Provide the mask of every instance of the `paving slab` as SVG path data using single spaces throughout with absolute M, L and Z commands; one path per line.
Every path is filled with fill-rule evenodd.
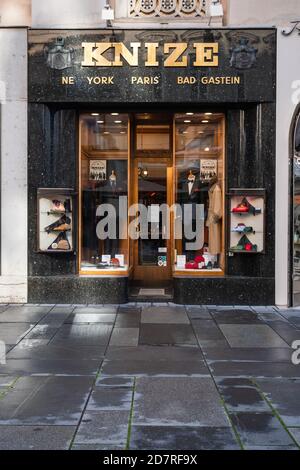
M 12 376 L 0 376 L 0 394 L 4 392 L 6 388 L 10 387 L 14 382 L 16 379 L 16 377 Z
M 121 388 L 122 387 L 115 388 L 117 387 L 110 388 L 97 386 L 93 391 L 89 400 L 87 407 L 87 411 L 98 411 L 105 410 L 103 411 L 129 410 L 130 412 L 132 401 L 132 390 L 127 387 Z
M 250 310 L 243 310 L 235 309 L 229 310 L 210 310 L 211 314 L 218 324 L 257 324 L 261 323 L 258 317 L 257 313 Z
M 36 315 L 40 314 L 42 316 L 49 312 L 52 308 L 52 306 L 42 305 L 9 305 L 8 309 L 5 310 L 5 315 L 10 315 L 8 314 L 17 315 L 24 315 L 25 317 L 28 315 L 34 314 Z
M 224 336 L 219 328 L 216 323 L 212 320 L 193 319 L 192 321 L 192 325 L 198 340 L 200 343 L 203 341 L 221 340 L 223 341 L 225 340 Z
M 219 326 L 231 347 L 246 348 L 259 348 L 274 347 L 278 348 L 283 347 L 283 348 L 289 346 L 283 339 L 274 332 L 274 330 L 267 325 L 239 324 L 220 324 Z
M 263 362 L 286 363 L 291 364 L 291 356 L 293 351 L 290 347 L 284 348 L 230 348 L 228 347 L 223 349 L 213 348 L 207 348 L 203 347 L 203 353 L 205 357 L 209 361 L 240 361 Z
M 37 323 L 44 317 L 45 317 L 51 308 L 49 307 L 45 308 L 35 307 L 21 307 L 17 311 L 15 306 L 14 309 L 10 308 L 4 312 L 0 314 L 0 324 L 3 323 Z
M 282 380 L 282 379 L 267 380 L 258 379 L 257 382 L 262 392 L 268 399 L 279 414 L 287 427 L 293 427 L 300 426 L 300 403 L 299 399 L 300 395 L 300 380 L 286 379 Z
M 296 427 L 294 428 L 289 428 L 289 431 L 293 436 L 299 447 L 300 447 L 300 427 Z
M 48 325 L 49 328 L 59 328 L 64 322 L 67 319 L 71 312 L 67 311 L 64 312 L 60 311 L 55 312 L 51 311 L 48 314 L 42 318 L 38 325 L 39 326 L 44 325 Z
M 152 306 L 142 309 L 141 320 L 142 323 L 153 324 L 159 323 L 166 324 L 189 324 L 190 322 L 184 307 L 175 307 L 165 306 L 161 307 Z
M 85 413 L 82 420 L 74 441 L 74 446 L 81 445 L 92 445 L 99 444 L 101 445 L 106 444 L 114 447 L 119 446 L 125 448 L 127 440 L 128 428 L 130 413 L 131 412 L 122 410 L 123 411 L 97 411 Z
M 141 312 L 142 308 L 133 304 L 126 304 L 124 305 L 120 305 L 117 311 L 118 314 L 131 314 L 135 315 L 137 314 L 141 314 Z
M 139 336 L 139 328 L 122 328 L 114 327 L 113 331 L 111 336 L 109 345 L 112 346 L 123 346 L 136 347 L 138 346 Z
M 96 386 L 107 388 L 107 387 L 112 388 L 133 388 L 134 382 L 134 377 L 131 377 L 127 378 L 115 376 L 116 377 L 101 377 L 101 376 L 97 379 Z
M 92 313 L 71 313 L 67 318 L 64 323 L 67 324 L 80 324 L 101 323 L 114 323 L 114 322 L 116 318 L 116 314 Z
M 214 376 L 232 377 L 238 376 L 263 378 L 267 377 L 280 378 L 300 378 L 300 367 L 295 365 L 284 363 L 257 362 L 239 361 L 232 362 L 226 361 L 208 361 L 209 368 Z
M 85 313 L 90 314 L 94 313 L 95 314 L 116 314 L 117 312 L 117 306 L 110 306 L 106 305 L 108 306 L 78 306 L 74 308 L 73 313 L 79 314 L 79 313 L 83 314 Z
M 34 326 L 34 324 L 24 323 L 2 323 L 0 329 L 0 341 L 3 341 L 8 344 L 14 344 L 18 343 L 21 339 L 29 333 Z
M 110 324 L 100 323 L 102 324 L 76 325 L 63 325 L 51 341 L 51 344 L 55 344 L 66 345 L 67 343 L 72 344 L 79 344 L 94 345 L 105 346 L 109 341 L 110 336 L 112 331 L 112 325 Z
M 125 450 L 125 445 L 120 445 L 100 444 L 74 444 L 71 449 L 73 451 L 106 451 L 113 450 L 111 451 L 121 450 Z
M 5 365 L 0 365 L 0 374 L 5 375 L 15 375 L 19 376 L 24 375 L 71 375 L 75 376 L 78 375 L 82 376 L 91 375 L 96 375 L 103 360 L 82 360 L 74 359 L 70 360 L 62 359 L 58 360 L 54 359 L 8 359 L 7 360 Z
M 208 310 L 204 307 L 186 306 L 186 310 L 189 318 L 192 319 L 205 319 L 210 320 L 213 318 L 212 317 Z
M 136 312 L 134 313 L 118 313 L 115 324 L 115 327 L 120 328 L 139 328 L 140 324 L 141 314 L 141 312 Z
M 205 351 L 210 349 L 219 350 L 217 349 L 221 350 L 230 349 L 230 347 L 228 343 L 225 338 L 223 339 L 208 340 L 200 339 L 198 340 L 202 351 Z
M 226 404 L 227 409 L 232 412 L 270 412 L 270 408 L 259 392 L 250 380 L 227 379 L 218 383 L 218 388 Z
M 162 426 L 141 426 L 134 425 L 131 429 L 131 436 L 129 448 L 131 450 L 191 450 L 191 448 L 194 450 L 241 450 L 237 442 L 231 429 L 222 427 L 206 427 Z
M 7 450 L 11 451 L 16 450 L 68 450 L 74 434 L 76 430 L 76 426 L 27 426 L 0 426 L 0 450 Z
M 43 324 L 36 324 L 38 325 L 34 326 L 26 336 L 26 339 L 33 340 L 39 339 L 48 340 L 48 342 L 53 338 L 58 331 L 58 327 L 54 327 L 53 325 Z
M 296 340 L 300 340 L 300 329 L 298 329 L 294 326 L 286 322 L 282 321 L 273 321 L 270 325 L 271 328 L 286 342 L 290 345 Z
M 105 360 L 102 366 L 101 374 L 111 376 L 117 375 L 120 376 L 184 376 L 209 376 L 209 371 L 204 362 L 205 361 L 198 361 L 194 362 L 186 361 L 167 361 L 167 360 L 152 362 L 148 360 L 113 360 L 109 361 Z
M 203 356 L 200 349 L 196 346 L 187 347 L 165 346 L 164 347 L 158 346 L 141 346 L 141 345 L 136 348 L 124 347 L 109 347 L 106 354 L 106 359 L 111 360 L 148 360 L 149 362 L 166 361 L 172 362 L 187 361 L 194 362 L 203 361 Z
M 69 314 L 73 312 L 75 307 L 73 305 L 65 306 L 67 305 L 61 306 L 55 305 L 50 311 L 49 313 L 52 314 Z
M 132 421 L 134 425 L 139 424 L 157 426 L 162 425 L 185 426 L 183 425 L 224 427 L 229 426 L 229 422 L 225 414 L 220 398 L 219 394 L 212 379 L 208 377 L 207 378 L 185 377 L 143 377 L 137 379 L 136 383 L 134 405 L 133 419 Z
M 196 345 L 197 343 L 196 338 L 190 325 L 184 324 L 141 324 L 139 344 L 143 345 Z
M 90 377 L 78 377 L 53 376 L 49 377 L 20 377 L 14 386 L 0 401 L 0 425 L 77 425 L 85 406 L 94 379 Z
M 251 412 L 249 413 L 239 412 L 234 414 L 230 414 L 230 417 L 238 432 L 244 446 L 283 446 L 295 445 L 295 444 L 291 437 L 278 420 L 272 413 L 257 413 Z
M 99 360 L 104 357 L 105 347 L 96 345 L 91 346 L 79 345 L 64 345 L 46 344 L 40 342 L 45 340 L 23 340 L 8 353 L 7 358 L 10 359 L 18 359 L 55 360 L 59 361 L 64 360 L 80 361 L 85 360 Z

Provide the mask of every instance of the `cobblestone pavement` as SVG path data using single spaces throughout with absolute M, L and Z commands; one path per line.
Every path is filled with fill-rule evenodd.
M 274 307 L 205 306 L 193 307 L 170 304 L 128 304 L 119 306 L 29 305 L 0 306 L 0 340 L 6 343 L 7 353 L 6 364 L 0 365 L 0 449 L 145 449 L 149 450 L 222 449 L 300 449 L 300 367 L 292 364 L 292 342 L 300 339 L 300 310 L 279 310 Z

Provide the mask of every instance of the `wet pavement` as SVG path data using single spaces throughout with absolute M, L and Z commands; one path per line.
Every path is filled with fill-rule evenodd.
M 7 351 L 6 364 L 0 364 L 0 449 L 69 449 L 73 450 L 110 449 L 184 450 L 189 449 L 273 449 L 300 450 L 300 366 L 292 363 L 292 342 L 300 339 L 300 310 L 280 310 L 274 307 L 212 306 L 177 306 L 173 304 L 131 304 L 119 306 L 99 305 L 82 306 L 66 305 L 13 305 L 0 307 L 0 340 L 5 342 Z

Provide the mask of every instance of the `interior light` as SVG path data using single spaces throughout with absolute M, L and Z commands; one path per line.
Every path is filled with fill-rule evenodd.
M 184 120 L 184 123 L 191 123 L 191 120 Z
M 188 134 L 188 131 L 183 131 L 183 134 Z
M 210 112 L 206 112 L 205 114 L 206 116 L 210 116 L 214 113 Z
M 117 124 L 122 123 L 122 121 L 120 120 L 115 120 L 114 122 Z
M 205 123 L 209 123 L 209 121 L 207 120 L 203 120 L 200 122 Z
M 120 114 L 118 113 L 111 113 L 112 116 L 118 116 Z
M 120 131 L 120 134 L 126 134 L 126 131 Z
M 107 134 L 111 134 L 109 133 L 111 132 L 107 131 L 102 132 L 107 135 Z
M 98 120 L 97 123 L 100 124 L 104 123 L 104 121 L 102 120 Z
M 209 152 L 210 150 L 209 146 L 208 148 L 207 146 L 205 149 L 206 152 Z
M 91 113 L 92 116 L 99 116 L 99 113 Z
M 190 115 L 191 116 L 195 114 L 192 112 L 187 112 L 186 115 Z

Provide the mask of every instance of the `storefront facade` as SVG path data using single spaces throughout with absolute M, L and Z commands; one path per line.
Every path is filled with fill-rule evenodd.
M 28 301 L 42 303 L 124 303 L 130 298 L 130 290 L 139 287 L 170 287 L 175 302 L 187 304 L 273 304 L 275 300 L 275 229 L 276 29 L 126 30 L 29 30 L 29 129 L 28 192 L 29 196 Z M 199 244 L 191 250 L 185 233 L 177 237 L 175 229 L 178 212 L 170 211 L 169 224 L 163 222 L 158 208 L 162 205 L 191 211 L 191 227 Z M 157 230 L 152 237 L 129 236 L 136 204 L 142 204 L 151 216 L 146 231 Z M 103 240 L 99 235 L 108 203 L 115 211 L 115 235 Z M 141 236 L 141 224 L 135 229 Z

